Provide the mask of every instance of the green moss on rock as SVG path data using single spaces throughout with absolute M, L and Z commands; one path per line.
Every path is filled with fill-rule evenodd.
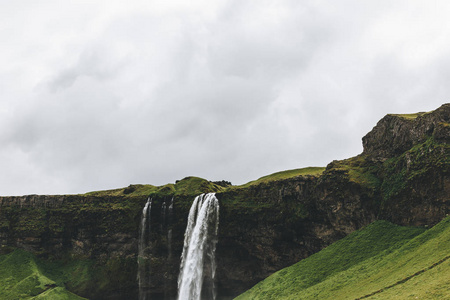
M 443 174 L 450 174 L 450 145 L 443 143 L 437 143 L 433 137 L 429 137 L 425 142 L 416 145 L 401 155 L 387 160 L 383 164 L 383 169 L 382 173 L 383 181 L 381 188 L 383 199 L 385 202 L 395 198 L 406 189 L 410 189 L 413 182 L 422 181 L 426 182 L 434 179 L 433 173 Z M 430 182 L 430 186 L 440 184 L 437 182 Z

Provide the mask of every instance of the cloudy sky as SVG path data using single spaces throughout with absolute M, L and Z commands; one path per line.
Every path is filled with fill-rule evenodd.
M 324 166 L 332 160 L 351 157 L 362 151 L 361 139 L 386 113 L 406 113 L 432 110 L 449 101 L 450 89 L 450 1 L 359 1 L 243 0 L 145 1 L 64 1 L 0 0 L 0 195 L 83 193 L 88 191 L 123 187 L 133 183 L 161 185 L 192 175 L 214 180 L 228 180 L 235 184 L 240 184 L 277 171 L 310 166 Z

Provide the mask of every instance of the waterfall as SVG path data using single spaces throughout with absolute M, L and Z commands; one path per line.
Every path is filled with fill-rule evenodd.
M 161 209 L 161 223 L 160 225 L 161 231 L 162 233 L 167 225 L 166 222 L 166 210 L 167 204 L 166 206 L 166 202 L 165 200 L 162 204 Z
M 196 197 L 190 209 L 185 235 L 183 251 L 181 257 L 180 274 L 178 280 L 178 292 L 179 300 L 198 300 L 202 297 L 208 299 L 215 299 L 215 288 L 214 283 L 216 267 L 215 260 L 215 252 L 217 241 L 219 218 L 219 203 L 214 193 L 208 193 Z M 201 290 L 205 282 L 205 288 Z
M 168 251 L 168 260 L 170 261 L 172 257 L 172 230 L 173 229 L 169 228 L 167 233 Z M 168 223 L 169 225 L 172 224 L 173 214 L 173 205 L 174 199 L 172 198 L 169 205 L 168 210 L 169 210 L 168 217 Z
M 150 235 L 151 224 L 150 219 L 151 211 L 152 199 L 149 197 L 142 211 L 141 224 L 140 223 L 138 246 L 138 269 L 137 278 L 139 286 L 139 300 L 145 300 L 149 299 L 149 295 L 147 289 L 148 285 L 150 282 L 150 264 L 148 260 L 148 254 L 147 248 L 149 244 L 149 239 L 146 238 Z
M 172 262 L 172 235 L 173 213 L 173 207 L 174 199 L 173 197 L 169 200 L 165 200 L 161 207 L 161 237 L 165 235 L 166 239 L 167 253 L 166 260 L 166 264 L 161 268 L 160 272 L 162 271 L 164 274 L 164 298 L 157 298 L 160 299 L 173 299 L 176 292 L 173 288 L 173 283 L 169 274 L 173 274 L 173 269 L 171 268 Z

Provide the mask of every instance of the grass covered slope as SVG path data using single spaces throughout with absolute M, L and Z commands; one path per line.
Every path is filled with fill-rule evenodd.
M 437 225 L 426 231 L 420 228 L 404 227 L 398 226 L 385 221 L 378 221 L 354 233 L 294 265 L 277 272 L 235 299 L 380 299 L 405 299 L 418 297 L 422 299 L 450 299 L 450 216 Z
M 233 190 L 237 188 L 244 188 L 270 182 L 286 180 L 300 176 L 320 176 L 326 168 L 324 167 L 307 167 L 305 168 L 282 171 L 267 175 L 242 185 L 234 186 L 230 185 L 225 187 L 220 185 L 216 182 L 212 182 L 205 179 L 193 176 L 186 177 L 180 180 L 177 180 L 175 184 L 168 184 L 161 186 L 146 185 L 140 184 L 131 185 L 125 188 L 109 190 L 88 192 L 83 196 L 96 196 L 100 197 L 115 196 L 123 196 L 127 197 L 160 195 L 164 196 L 171 195 L 173 196 L 184 195 L 196 196 L 202 193 L 213 192 L 220 192 L 229 190 Z
M 322 174 L 326 167 L 308 167 L 304 168 L 296 169 L 277 172 L 269 175 L 264 176 L 256 180 L 247 183 L 236 187 L 241 188 L 256 185 L 263 183 L 266 183 L 279 180 L 283 180 L 300 176 L 318 176 Z
M 1 299 L 53 299 L 76 300 L 86 299 L 74 294 L 66 290 L 61 282 L 48 277 L 46 273 L 45 266 L 42 266 L 33 255 L 23 250 L 17 250 L 5 255 L 0 255 L 0 291 Z
M 161 195 L 198 195 L 207 192 L 216 192 L 220 191 L 224 188 L 205 179 L 193 176 L 183 178 L 182 180 L 177 180 L 175 184 L 168 184 L 161 186 L 146 185 L 140 184 L 131 185 L 125 188 L 113 189 L 114 190 L 95 191 L 84 194 L 86 196 L 96 196 L 100 197 L 115 196 L 136 197 L 137 196 L 151 196 L 156 194 Z

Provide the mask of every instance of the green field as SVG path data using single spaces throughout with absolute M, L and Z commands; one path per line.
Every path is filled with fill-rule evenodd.
M 294 265 L 279 271 L 259 283 L 236 299 L 390 299 L 450 299 L 450 217 L 447 217 L 437 225 L 428 230 L 420 228 L 398 226 L 385 221 L 378 221 L 354 233 Z
M 17 250 L 5 255 L 0 255 L 0 294 L 1 299 L 50 299 L 73 300 L 78 300 L 85 299 L 74 294 L 65 289 L 63 281 L 67 279 L 65 271 L 73 266 L 68 266 L 64 267 L 59 264 L 56 268 L 54 263 L 44 263 L 31 254 L 23 250 Z M 76 266 L 72 271 L 78 271 Z

